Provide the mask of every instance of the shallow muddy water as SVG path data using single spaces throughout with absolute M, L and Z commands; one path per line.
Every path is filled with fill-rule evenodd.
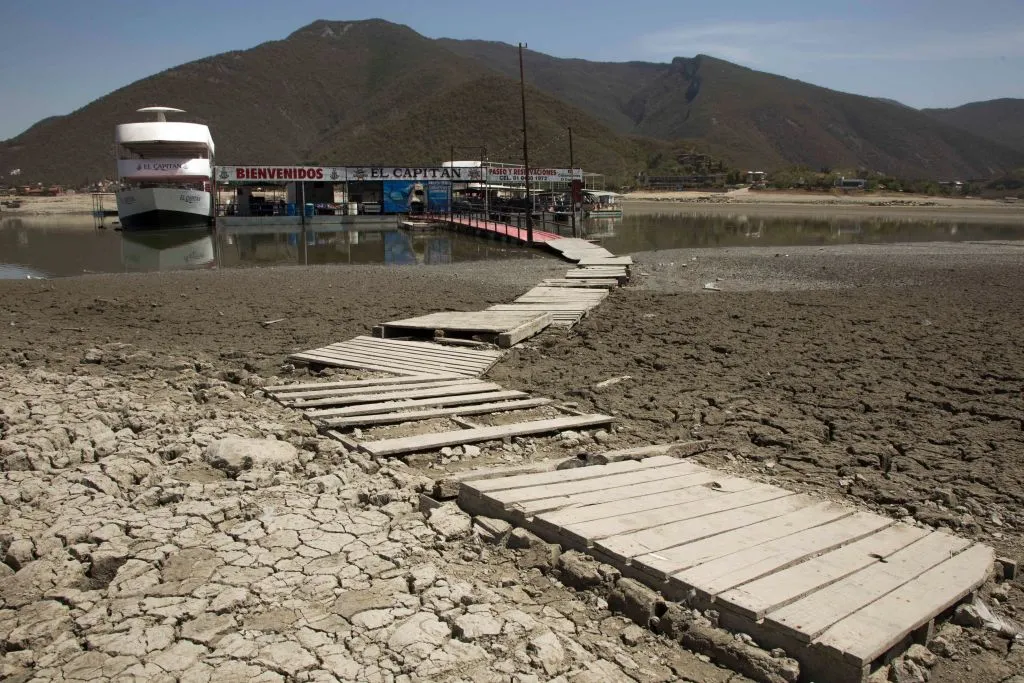
M 106 228 L 96 229 L 89 218 L 59 220 L 17 218 L 0 221 L 0 278 L 62 277 L 93 273 L 135 272 L 227 267 L 340 264 L 433 265 L 467 261 L 541 257 L 538 253 L 510 244 L 440 231 L 413 233 L 394 229 L 352 230 L 326 229 L 289 230 L 278 226 L 232 230 L 184 230 L 125 233 Z
M 0 279 L 65 277 L 81 274 L 263 266 L 345 264 L 432 265 L 471 261 L 546 257 L 543 252 L 471 235 L 443 231 L 409 232 L 379 225 L 361 231 L 331 226 L 307 226 L 306 230 L 274 225 L 223 229 L 125 233 L 108 228 L 96 228 L 89 217 L 46 218 L 26 217 L 0 220 Z M 582 223 L 583 235 L 599 242 L 615 254 L 668 249 L 749 246 L 777 246 L 1014 240 L 1024 238 L 1024 225 L 872 217 L 852 218 L 747 216 L 743 212 L 709 215 L 679 212 L 635 212 L 627 209 L 625 217 L 617 219 L 592 219 Z M 568 236 L 570 229 L 567 224 L 558 224 L 558 231 Z

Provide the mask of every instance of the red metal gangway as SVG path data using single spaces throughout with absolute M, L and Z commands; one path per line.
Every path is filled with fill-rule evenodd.
M 455 226 L 467 228 L 489 235 L 505 237 L 526 245 L 528 232 L 526 228 L 506 223 L 498 222 L 487 219 L 481 214 L 468 213 L 470 214 L 452 213 L 454 214 L 433 214 L 429 216 L 431 220 L 447 223 Z M 557 239 L 563 239 L 562 235 L 534 228 L 533 233 L 533 243 L 543 244 Z

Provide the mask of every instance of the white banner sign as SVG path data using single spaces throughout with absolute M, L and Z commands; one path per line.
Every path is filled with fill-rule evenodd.
M 352 167 L 284 166 L 218 166 L 216 170 L 216 181 L 220 183 L 275 183 L 296 181 L 355 182 L 370 182 L 388 180 L 408 180 L 470 182 L 481 182 L 482 170 L 477 167 L 389 167 L 374 166 Z M 583 179 L 582 169 L 530 168 L 530 182 L 569 182 Z M 514 168 L 490 167 L 485 169 L 488 181 L 492 183 L 525 183 L 525 171 L 522 167 Z
M 402 180 L 446 180 L 461 181 L 470 179 L 470 171 L 476 171 L 479 176 L 478 169 L 459 167 L 368 167 L 347 167 L 347 180 L 352 181 Z
M 118 160 L 118 168 L 119 176 L 123 178 L 193 177 L 209 177 L 211 168 L 209 159 L 199 158 L 195 159 L 138 159 Z
M 582 169 L 530 168 L 530 182 L 570 182 L 574 180 L 582 180 L 583 176 Z M 525 167 L 487 167 L 488 182 L 495 183 L 525 183 Z

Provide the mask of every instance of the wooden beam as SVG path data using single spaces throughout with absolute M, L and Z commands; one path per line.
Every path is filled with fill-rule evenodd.
M 506 437 L 546 433 L 583 428 L 607 424 L 613 421 L 613 417 L 597 414 L 584 415 L 586 416 L 548 419 L 519 423 L 404 437 L 360 443 L 360 448 L 366 452 L 378 456 L 392 455 L 437 449 L 444 447 L 484 441 L 499 440 Z

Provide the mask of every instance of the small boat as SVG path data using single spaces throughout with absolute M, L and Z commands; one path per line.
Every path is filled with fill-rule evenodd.
M 117 212 L 125 231 L 179 228 L 210 227 L 213 223 L 214 202 L 211 192 L 214 150 L 214 144 L 208 127 L 202 124 L 166 121 L 166 113 L 183 113 L 183 110 L 167 107 L 146 107 L 137 111 L 155 114 L 155 121 L 117 125 L 115 134 L 119 183 L 116 194 Z
M 605 217 L 608 218 L 621 217 L 623 213 L 621 205 L 619 202 L 621 195 L 617 193 L 609 191 L 589 190 L 584 190 L 584 196 L 583 211 L 584 217 L 597 218 Z

